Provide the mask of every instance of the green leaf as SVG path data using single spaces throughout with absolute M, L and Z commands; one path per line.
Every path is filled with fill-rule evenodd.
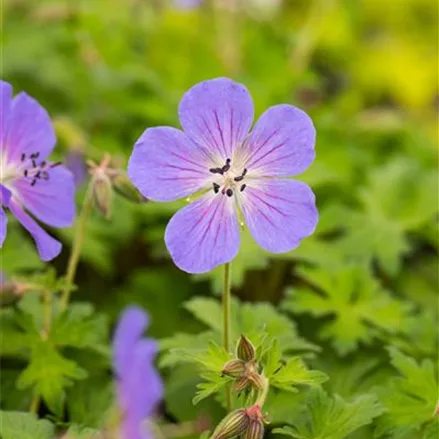
M 337 395 L 332 397 L 327 395 L 322 389 L 317 388 L 310 391 L 310 395 L 303 408 L 295 417 L 291 424 L 294 426 L 288 426 L 281 428 L 275 429 L 274 433 L 284 434 L 297 439 L 343 439 L 356 430 L 371 423 L 373 419 L 382 413 L 382 408 L 374 395 L 363 395 L 356 398 L 349 402 L 347 402 Z
M 65 436 L 62 437 L 62 439 L 101 439 L 102 437 L 101 433 L 97 430 L 79 425 L 73 423 L 69 428 Z
M 53 439 L 55 434 L 55 427 L 47 420 L 39 420 L 34 414 L 21 412 L 10 412 L 0 411 L 0 435 L 2 439 Z
M 106 415 L 114 400 L 114 383 L 110 376 L 106 375 L 97 375 L 91 376 L 86 379 L 77 382 L 67 390 L 67 404 L 70 421 L 84 426 L 97 428 L 103 425 Z
M 85 303 L 72 303 L 66 311 L 59 314 L 54 318 L 50 334 L 50 339 L 52 343 L 58 346 L 69 346 L 77 348 L 88 348 L 96 350 L 107 351 L 106 344 L 108 337 L 107 318 L 103 315 L 95 315 L 92 305 Z
M 392 346 L 389 350 L 392 365 L 397 369 L 401 376 L 390 380 L 387 386 L 378 388 L 377 390 L 380 400 L 386 408 L 386 412 L 378 421 L 377 435 L 390 435 L 395 438 L 403 437 L 407 434 L 421 431 L 434 421 L 438 399 L 438 388 L 437 371 L 430 360 L 425 360 L 418 364 L 414 359 L 403 354 Z
M 331 316 L 332 320 L 324 324 L 319 332 L 320 338 L 331 340 L 333 345 L 342 356 L 356 349 L 360 342 L 368 344 L 381 332 L 395 334 L 404 331 L 405 324 L 410 321 L 410 304 L 394 298 L 380 286 L 379 282 L 373 278 L 368 269 L 358 266 L 347 266 L 334 271 L 326 271 L 322 269 L 301 269 L 298 273 L 316 289 L 304 288 L 289 292 L 289 296 L 283 303 L 284 308 L 296 313 L 309 313 L 316 317 Z
M 75 362 L 64 357 L 47 341 L 41 341 L 34 344 L 31 351 L 30 363 L 22 373 L 18 379 L 17 384 L 18 388 L 23 389 L 33 386 L 35 394 L 41 395 L 48 406 L 55 414 L 61 415 L 65 396 L 65 387 L 71 386 L 74 380 L 83 379 L 87 376 L 86 372 L 78 366 Z
M 281 365 L 275 373 L 270 377 L 270 385 L 283 390 L 297 392 L 296 386 L 301 385 L 319 385 L 328 380 L 327 375 L 322 372 L 308 369 L 299 357 L 294 357 L 286 361 L 286 365 Z

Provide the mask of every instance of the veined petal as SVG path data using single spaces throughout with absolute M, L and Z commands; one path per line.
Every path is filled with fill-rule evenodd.
M 240 153 L 250 175 L 259 175 L 267 177 L 277 176 L 284 177 L 296 175 L 304 171 L 312 162 L 315 156 L 314 150 L 316 133 L 313 123 L 307 114 L 301 110 L 291 105 L 278 105 L 270 108 L 259 118 L 248 140 L 243 147 Z
M 2 150 L 4 147 L 4 139 L 8 128 L 11 109 L 12 97 L 12 88 L 10 84 L 4 81 L 0 81 L 0 145 L 2 145 Z
M 0 205 L 0 249 L 3 245 L 4 241 L 6 237 L 7 231 L 7 217 L 2 207 Z
M 138 307 L 129 307 L 122 315 L 115 332 L 113 344 L 114 354 L 113 352 L 115 369 L 118 376 L 124 376 L 129 369 L 132 362 L 132 354 L 136 345 L 139 341 L 148 324 L 148 316 Z
M 12 194 L 10 190 L 4 186 L 5 185 L 0 184 L 0 205 L 7 206 L 8 206 L 12 196 Z
M 128 174 L 133 183 L 145 197 L 157 201 L 169 201 L 178 199 L 194 193 L 203 187 L 211 176 L 209 169 L 212 165 L 199 146 L 194 143 L 180 130 L 169 127 L 157 127 L 146 130 L 136 143 L 128 165 Z
M 49 180 L 39 179 L 32 187 L 31 179 L 23 177 L 13 182 L 14 192 L 14 197 L 28 210 L 40 220 L 49 225 L 56 227 L 67 227 L 72 224 L 75 216 L 75 198 L 74 200 L 75 188 L 74 179 L 72 173 L 63 166 L 58 166 L 53 168 L 48 168 Z
M 244 140 L 247 136 L 254 118 L 254 107 L 252 99 L 246 87 L 225 78 L 219 78 L 199 83 L 186 92 L 180 103 L 179 110 L 179 116 L 181 124 L 186 134 L 194 141 L 207 150 L 214 159 L 217 166 L 222 166 L 227 158 L 231 158 L 233 152 Z
M 239 229 L 233 199 L 223 195 L 210 192 L 177 212 L 171 219 L 166 229 L 165 236 L 165 242 L 174 262 L 181 270 L 191 273 L 201 273 L 209 271 L 217 266 L 228 262 L 236 256 L 240 242 Z
M 11 200 L 9 207 L 15 217 L 32 236 L 36 244 L 40 257 L 44 261 L 49 261 L 56 257 L 61 251 L 62 246 L 61 243 L 52 237 L 35 222 L 15 201 Z
M 302 239 L 313 233 L 318 221 L 318 214 L 315 202 L 315 197 L 309 186 L 304 183 L 293 180 L 261 180 L 263 181 L 248 184 L 245 191 L 241 193 L 241 206 L 247 226 L 257 243 L 267 250 L 274 253 L 281 253 L 289 251 L 297 247 Z
M 55 133 L 49 116 L 46 110 L 33 98 L 22 92 L 15 97 L 12 101 L 11 112 L 8 127 L 4 141 L 3 148 L 7 151 L 8 162 L 15 161 L 19 161 L 23 154 L 29 155 L 35 153 L 39 153 L 38 159 L 41 160 L 47 157 L 52 151 L 55 145 L 56 141 Z

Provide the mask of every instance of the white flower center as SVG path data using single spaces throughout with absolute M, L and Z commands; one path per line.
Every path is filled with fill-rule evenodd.
M 229 157 L 225 162 L 225 166 L 214 168 L 209 169 L 210 172 L 216 176 L 213 182 L 213 189 L 215 193 L 220 193 L 229 197 L 232 197 L 236 191 L 241 191 L 241 192 L 245 189 L 246 185 L 244 182 L 245 177 L 247 173 L 247 168 L 240 169 L 233 165 L 232 161 Z

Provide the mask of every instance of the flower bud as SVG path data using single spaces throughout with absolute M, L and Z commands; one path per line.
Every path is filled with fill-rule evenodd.
M 233 387 L 233 391 L 237 393 L 241 392 L 247 388 L 250 384 L 250 382 L 247 376 L 240 377 L 242 378 L 237 379 Z
M 94 174 L 92 183 L 93 197 L 96 207 L 99 211 L 106 219 L 110 219 L 112 208 L 112 200 L 113 196 L 112 189 L 112 185 L 110 180 L 108 176 L 102 172 Z
M 250 421 L 250 417 L 247 413 L 246 409 L 237 409 L 226 416 L 220 423 L 212 434 L 211 439 L 227 439 L 235 437 L 240 435 L 244 433 L 249 425 Z
M 246 430 L 241 437 L 243 439 L 262 439 L 264 434 L 264 425 L 262 419 L 252 419 L 249 424 Z
M 116 174 L 112 179 L 113 184 L 114 188 L 120 195 L 124 197 L 130 201 L 137 203 L 143 203 L 147 201 L 147 200 L 136 188 L 131 182 L 125 173 L 120 172 Z
M 243 335 L 241 335 L 240 339 L 237 346 L 237 357 L 245 362 L 248 362 L 254 359 L 255 359 L 255 349 L 252 343 Z
M 255 387 L 260 390 L 263 389 L 264 385 L 264 381 L 262 377 L 257 373 L 251 373 L 247 375 L 248 379 L 254 387 Z
M 242 360 L 238 360 L 234 359 L 227 362 L 224 366 L 223 371 L 222 369 L 222 374 L 228 376 L 235 378 L 241 377 L 244 373 L 246 368 L 245 364 Z

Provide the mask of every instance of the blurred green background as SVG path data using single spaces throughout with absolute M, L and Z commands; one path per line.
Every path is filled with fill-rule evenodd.
M 73 149 L 96 161 L 109 151 L 114 165 L 124 168 L 135 141 L 148 126 L 178 125 L 177 108 L 182 94 L 196 82 L 225 75 L 245 84 L 254 98 L 257 115 L 276 103 L 291 103 L 309 112 L 317 128 L 316 161 L 300 178 L 308 182 L 316 193 L 320 219 L 317 231 L 296 250 L 284 255 L 271 255 L 259 248 L 245 232 L 241 251 L 232 265 L 233 294 L 245 301 L 268 301 L 295 323 L 301 336 L 324 349 L 312 362 L 331 376 L 327 389 L 347 396 L 386 380 L 389 366 L 374 367 L 389 360 L 384 348 L 391 343 L 416 359 L 437 357 L 438 215 L 437 145 L 438 73 L 438 3 L 434 0 L 278 0 L 204 1 L 198 9 L 180 9 L 170 0 L 107 0 L 55 1 L 5 0 L 2 4 L 2 77 L 14 85 L 15 93 L 23 89 L 45 106 L 55 121 L 59 140 L 56 154 L 62 159 Z M 185 202 L 135 205 L 115 194 L 112 218 L 107 221 L 96 212 L 90 222 L 73 299 L 92 303 L 111 326 L 124 305 L 138 302 L 153 316 L 150 334 L 172 345 L 176 333 L 202 333 L 206 326 L 186 302 L 196 296 L 212 297 L 221 290 L 221 269 L 202 276 L 186 275 L 173 266 L 163 242 L 164 229 L 171 214 Z M 200 411 L 191 404 L 197 373 L 183 365 L 162 369 L 168 386 L 164 412 L 174 421 L 193 419 Z M 14 223 L 2 251 L 2 269 L 9 277 L 28 273 L 43 267 L 28 236 Z M 65 244 L 62 255 L 52 263 L 60 275 L 64 273 L 73 234 L 70 229 L 54 232 Z M 1 402 L 9 409 L 27 408 L 12 388 L 10 396 Z M 360 372 L 372 361 L 375 373 L 369 384 Z M 215 418 L 216 406 L 206 402 L 200 410 Z M 18 373 L 15 363 L 7 364 L 7 382 Z M 346 384 L 348 371 L 354 369 L 351 388 Z M 86 186 L 78 190 L 78 207 Z

